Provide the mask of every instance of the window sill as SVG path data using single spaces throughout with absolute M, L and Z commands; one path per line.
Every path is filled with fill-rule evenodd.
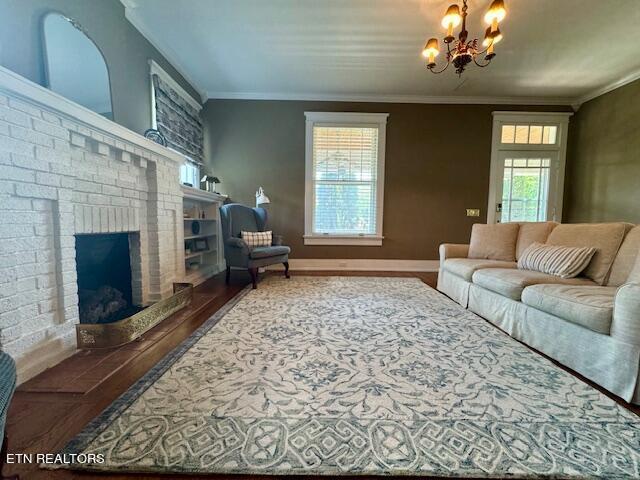
M 327 235 L 304 235 L 304 245 L 330 245 L 353 246 L 382 246 L 382 242 L 384 237 L 372 235 L 365 236 Z

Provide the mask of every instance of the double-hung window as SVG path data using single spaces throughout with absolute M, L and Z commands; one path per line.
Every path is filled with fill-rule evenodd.
M 305 229 L 304 244 L 309 245 L 352 245 L 381 246 L 383 241 L 382 230 L 384 187 L 384 163 L 387 114 L 367 113 L 306 112 L 306 175 L 305 198 Z

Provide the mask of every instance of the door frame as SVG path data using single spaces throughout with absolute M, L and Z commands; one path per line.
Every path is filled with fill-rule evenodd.
M 569 119 L 574 114 L 570 112 L 525 112 L 493 111 L 493 116 L 491 156 L 487 213 L 487 223 L 496 223 L 498 219 L 496 213 L 496 207 L 499 202 L 498 193 L 502 189 L 497 186 L 503 174 L 503 166 L 500 161 L 502 151 L 549 151 L 557 153 L 558 163 L 553 205 L 549 204 L 548 210 L 555 212 L 552 219 L 558 222 L 562 222 L 562 213 L 564 190 L 564 182 L 566 166 L 566 156 Z M 543 144 L 501 144 L 501 133 L 503 124 L 520 124 L 549 125 L 557 127 L 556 143 L 551 145 Z

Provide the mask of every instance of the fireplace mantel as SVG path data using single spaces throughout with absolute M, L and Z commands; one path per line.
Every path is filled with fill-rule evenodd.
M 183 194 L 179 185 L 179 167 L 184 161 L 183 155 L 155 143 L 0 66 L 0 261 L 0 347 L 15 358 L 18 367 L 19 381 L 24 381 L 77 351 L 74 326 L 79 322 L 75 235 L 128 232 L 130 237 L 132 290 L 145 306 L 172 296 L 173 282 L 181 282 L 185 274 L 183 246 Z
M 15 98 L 24 100 L 28 104 L 39 106 L 56 113 L 62 118 L 75 122 L 79 126 L 87 127 L 112 139 L 122 141 L 132 149 L 138 148 L 146 150 L 151 154 L 157 154 L 181 164 L 185 162 L 185 156 L 175 151 L 158 144 L 133 131 L 50 90 L 29 80 L 10 70 L 0 66 L 0 92 L 7 94 Z

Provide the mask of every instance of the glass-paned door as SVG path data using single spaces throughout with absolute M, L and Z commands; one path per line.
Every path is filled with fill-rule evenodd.
M 557 112 L 493 112 L 493 126 L 489 192 L 488 199 L 487 222 L 521 222 L 562 221 L 564 178 L 566 160 L 567 129 L 571 113 Z
M 500 222 L 535 222 L 553 220 L 555 216 L 554 207 L 555 188 L 557 175 L 557 152 L 529 151 L 517 150 L 519 151 L 500 151 L 501 173 L 501 180 L 497 197 L 500 201 L 496 207 L 496 219 Z

